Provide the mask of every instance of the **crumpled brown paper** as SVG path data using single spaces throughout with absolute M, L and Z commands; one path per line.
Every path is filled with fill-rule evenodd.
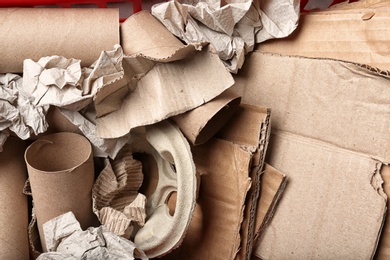
M 135 244 L 129 240 L 120 237 L 111 232 L 108 231 L 102 226 L 95 228 L 89 228 L 84 231 L 81 228 L 79 223 L 72 212 L 68 212 L 45 223 L 43 227 L 44 229 L 47 247 L 49 252 L 41 254 L 37 259 L 39 260 L 58 259 L 107 259 L 128 260 L 135 259 L 135 256 L 140 259 L 144 260 L 148 258 L 143 252 L 136 248 Z
M 229 1 L 226 5 L 219 1 L 205 1 L 207 0 L 196 1 L 186 0 L 181 2 L 175 1 L 171 1 L 158 4 L 152 7 L 152 14 L 159 20 L 175 35 L 187 43 L 202 42 L 210 42 L 215 49 L 218 55 L 224 62 L 231 72 L 236 73 L 240 69 L 244 62 L 244 55 L 253 50 L 254 44 L 273 38 L 279 38 L 288 36 L 297 26 L 299 15 L 299 1 L 295 0 L 270 0 L 262 1 L 258 0 L 236 1 Z

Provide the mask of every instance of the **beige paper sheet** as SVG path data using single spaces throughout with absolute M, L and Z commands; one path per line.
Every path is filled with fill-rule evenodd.
M 83 67 L 91 65 L 99 56 L 102 51 L 111 49 L 115 44 L 119 44 L 119 13 L 117 9 L 99 9 L 95 8 L 91 9 L 69 8 L 5 8 L 0 10 L 0 55 L 1 59 L 0 68 L 0 73 L 14 72 L 19 73 L 23 71 L 23 59 L 30 59 L 37 60 L 42 57 L 56 55 L 72 58 L 80 59 Z
M 84 229 L 96 224 L 96 217 L 92 211 L 92 187 L 94 179 L 94 166 L 92 156 L 92 149 L 90 144 L 86 138 L 78 134 L 62 132 L 44 136 L 33 143 L 26 150 L 25 155 L 34 204 L 43 251 L 46 251 L 42 226 L 46 222 L 68 211 L 72 211 Z
M 5 143 L 3 152 L 0 153 L 0 212 L 0 239 L 1 243 L 0 250 L 0 259 L 7 259 L 24 260 L 29 258 L 29 246 L 27 233 L 28 221 L 28 208 L 27 197 L 22 192 L 27 176 L 27 172 L 23 156 L 26 146 L 25 142 L 10 136 Z

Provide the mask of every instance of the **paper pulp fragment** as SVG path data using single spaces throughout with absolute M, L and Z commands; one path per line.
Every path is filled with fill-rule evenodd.
M 122 238 L 107 230 L 102 226 L 95 228 L 91 227 L 84 231 L 82 230 L 80 225 L 76 218 L 71 211 L 53 219 L 44 224 L 45 237 L 49 252 L 41 254 L 37 259 L 39 260 L 68 259 L 107 259 L 130 260 L 137 258 L 143 260 L 147 259 L 146 255 L 141 251 L 137 249 L 135 244 L 129 240 Z

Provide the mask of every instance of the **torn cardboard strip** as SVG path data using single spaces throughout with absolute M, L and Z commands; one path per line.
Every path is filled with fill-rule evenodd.
M 255 231 L 255 224 L 256 212 L 258 204 L 261 184 L 260 179 L 264 163 L 265 155 L 269 141 L 270 127 L 270 110 L 264 107 L 249 105 L 245 104 L 241 104 L 233 118 L 230 119 L 217 135 L 220 138 L 234 143 L 240 145 L 241 148 L 253 154 L 250 168 L 248 171 L 248 176 L 252 179 L 252 184 L 246 198 L 244 212 L 244 219 L 242 224 L 240 233 L 241 237 L 241 243 L 239 252 L 235 257 L 235 259 L 250 259 L 252 250 L 252 244 Z
M 311 258 L 315 259 L 332 258 L 373 258 L 386 211 L 386 197 L 381 189 L 380 165 L 389 161 L 388 154 L 389 119 L 390 108 L 386 100 L 389 96 L 389 80 L 388 76 L 374 72 L 354 64 L 330 60 L 309 59 L 266 54 L 254 52 L 247 61 L 240 75 L 235 76 L 236 84 L 233 89 L 242 95 L 243 101 L 254 104 L 260 103 L 272 108 L 273 126 L 267 161 L 274 167 L 287 175 L 290 180 L 269 226 L 259 241 L 255 254 L 263 259 L 290 258 L 294 259 Z M 263 64 L 267 69 L 257 70 Z M 283 71 L 283 78 L 277 73 Z
M 215 135 L 235 113 L 240 103 L 241 98 L 232 91 L 228 89 L 220 95 L 203 105 L 185 113 L 170 118 L 179 126 L 179 127 L 183 133 L 192 145 L 198 145 L 204 143 Z
M 382 232 L 380 238 L 377 250 L 375 254 L 375 259 L 382 260 L 389 259 L 390 255 L 390 218 L 387 214 L 384 224 Z M 382 165 L 380 174 L 383 179 L 383 189 L 386 194 L 390 194 L 390 166 L 388 165 Z M 390 201 L 388 198 L 387 203 L 387 210 L 389 210 L 389 207 Z
M 101 50 L 110 50 L 115 44 L 119 44 L 119 12 L 115 9 L 109 9 L 51 8 L 2 8 L 0 11 L 0 35 L 2 35 L 0 42 L 2 62 L 0 65 L 0 73 L 7 73 L 11 72 L 20 73 L 23 71 L 23 60 L 28 59 L 37 60 L 42 57 L 55 55 L 78 59 L 82 61 L 82 67 L 91 65 L 99 57 Z
M 177 38 L 159 21 L 148 11 L 141 11 L 129 17 L 125 22 L 121 24 L 121 45 L 126 56 L 137 56 L 141 55 L 151 60 L 162 62 L 169 62 L 185 58 L 197 48 L 197 43 L 185 45 Z
M 298 29 L 285 39 L 274 41 L 265 42 L 257 46 L 257 50 L 264 52 L 277 53 L 287 55 L 294 55 L 308 57 L 330 58 L 364 64 L 384 70 L 390 71 L 390 64 L 388 59 L 389 51 L 387 47 L 390 42 L 390 36 L 386 33 L 390 23 L 390 9 L 376 8 L 368 8 L 366 9 L 354 9 L 342 12 L 332 12 L 328 11 L 320 12 L 314 12 L 301 15 Z M 355 3 L 349 5 L 355 5 Z
M 72 211 L 80 222 L 83 230 L 98 223 L 92 211 L 92 196 L 91 192 L 94 179 L 94 166 L 92 158 L 92 149 L 87 139 L 80 135 L 73 133 L 56 133 L 50 135 L 44 136 L 37 140 L 29 146 L 25 153 L 25 159 L 27 166 L 31 187 L 38 227 L 43 251 L 46 251 L 42 226 L 46 222 L 53 218 L 69 211 Z
M 136 89 L 125 97 L 122 103 L 121 109 L 101 117 L 97 118 L 97 136 L 104 138 L 113 138 L 122 136 L 126 134 L 132 129 L 139 126 L 149 125 L 163 120 L 167 118 L 187 111 L 197 107 L 214 98 L 233 85 L 234 81 L 231 75 L 226 69 L 216 55 L 209 52 L 206 47 L 204 50 L 196 52 L 184 59 L 177 61 L 166 63 L 160 63 L 156 65 L 143 77 L 138 81 Z
M 27 177 L 27 171 L 24 162 L 24 152 L 27 146 L 24 141 L 11 137 L 6 142 L 3 150 L 0 154 L 0 199 L 1 197 L 0 206 L 0 221 L 1 225 L 0 230 L 0 241 L 1 239 L 0 256 L 1 259 L 29 259 L 29 243 L 27 235 L 28 217 L 29 218 L 27 196 L 22 193 L 23 187 Z

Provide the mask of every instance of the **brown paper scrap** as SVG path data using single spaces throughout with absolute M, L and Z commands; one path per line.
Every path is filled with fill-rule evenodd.
M 138 81 L 137 88 L 125 97 L 122 104 L 121 109 L 101 117 L 97 118 L 97 136 L 104 138 L 113 138 L 122 136 L 126 134 L 135 127 L 153 124 L 175 115 L 182 113 L 197 107 L 214 98 L 230 87 L 234 82 L 232 76 L 225 68 L 217 56 L 206 50 L 196 52 L 182 60 L 166 63 L 160 63 L 155 66 L 143 77 Z
M 96 224 L 96 218 L 92 211 L 92 187 L 94 179 L 94 166 L 92 158 L 92 149 L 90 144 L 87 139 L 80 135 L 73 133 L 62 132 L 44 136 L 32 143 L 26 150 L 25 155 L 34 204 L 43 251 L 46 251 L 44 240 L 42 225 L 49 220 L 71 210 L 80 222 L 83 229 L 85 229 Z
M 0 251 L 0 259 L 29 259 L 29 243 L 27 235 L 28 217 L 28 206 L 27 197 L 22 192 L 23 187 L 27 177 L 27 171 L 23 159 L 24 152 L 27 146 L 25 142 L 19 139 L 11 137 L 6 142 L 3 150 L 0 154 L 0 213 L 0 238 L 1 242 Z
M 81 60 L 82 67 L 90 66 L 99 56 L 101 51 L 111 49 L 115 44 L 119 44 L 119 14 L 118 10 L 112 9 L 105 9 L 55 8 L 1 8 L 0 13 L 0 46 L 2 46 L 0 53 L 2 60 L 0 67 L 0 73 L 14 72 L 19 73 L 23 71 L 23 61 L 26 59 L 38 60 L 42 57 L 57 55 Z
M 161 62 L 169 62 L 182 59 L 186 57 L 197 49 L 201 48 L 201 43 L 197 44 L 197 43 L 185 45 L 177 38 L 160 22 L 148 11 L 141 11 L 129 17 L 125 22 L 121 24 L 121 45 L 126 56 L 137 56 L 141 55 L 149 59 Z
M 241 98 L 232 91 L 228 89 L 220 95 L 203 105 L 185 113 L 175 116 L 171 118 L 179 127 L 183 133 L 191 143 L 193 145 L 198 145 L 204 143 L 216 134 L 235 113 L 240 103 Z

